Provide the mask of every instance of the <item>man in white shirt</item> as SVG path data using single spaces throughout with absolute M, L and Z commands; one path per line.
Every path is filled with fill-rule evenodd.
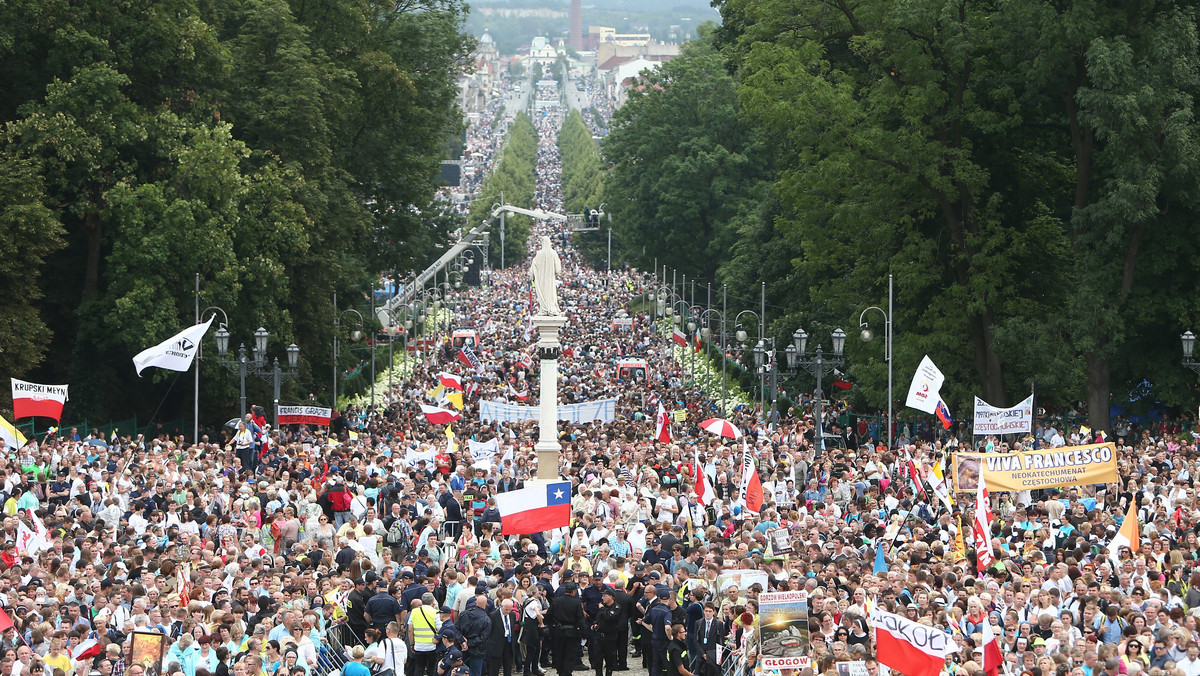
M 1176 664 L 1176 668 L 1182 670 L 1185 676 L 1200 676 L 1200 647 L 1194 641 L 1186 648 L 1186 658 Z

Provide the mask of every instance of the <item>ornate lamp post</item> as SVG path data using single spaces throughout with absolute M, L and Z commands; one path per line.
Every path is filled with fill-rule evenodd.
M 840 328 L 832 333 L 833 354 L 830 358 L 824 354 L 822 347 L 818 344 L 814 356 L 809 357 L 807 351 L 808 334 L 802 329 L 798 328 L 793 335 L 793 343 L 786 352 L 790 368 L 803 368 L 816 377 L 814 421 L 816 427 L 815 438 L 819 450 L 824 448 L 824 430 L 822 422 L 822 383 L 824 374 L 831 374 L 837 368 L 844 364 L 844 350 L 846 335 Z

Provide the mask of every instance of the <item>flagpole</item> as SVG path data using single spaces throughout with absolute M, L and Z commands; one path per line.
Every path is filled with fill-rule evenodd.
M 194 369 L 194 422 L 193 445 L 198 444 L 199 436 L 198 432 L 199 426 L 199 403 L 200 361 L 202 349 L 202 341 L 197 341 L 197 351 Z M 195 324 L 201 324 L 200 297 L 199 292 L 200 276 L 198 272 L 195 275 Z

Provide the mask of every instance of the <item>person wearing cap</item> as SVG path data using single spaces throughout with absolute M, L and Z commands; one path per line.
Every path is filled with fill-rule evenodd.
M 353 582 L 353 588 L 346 597 L 345 608 L 347 623 L 353 634 L 352 640 L 360 645 L 366 629 L 370 624 L 365 615 L 365 607 L 368 599 L 366 579 L 356 578 Z M 264 596 L 259 599 L 260 613 L 269 612 L 270 596 Z M 267 599 L 267 607 L 263 607 L 263 599 Z
M 606 586 L 601 591 L 601 603 L 592 619 L 592 628 L 597 646 L 592 652 L 592 663 L 596 676 L 612 676 L 613 671 L 619 666 L 619 650 L 627 619 L 621 607 L 616 602 L 614 589 Z
M 402 606 L 393 595 L 389 593 L 387 583 L 383 580 L 377 580 L 376 585 L 376 592 L 367 602 L 364 607 L 364 619 L 382 632 L 386 631 L 387 625 L 394 621 L 403 625 L 405 620 Z
M 552 654 L 555 668 L 560 676 L 569 676 L 579 657 L 580 641 L 584 635 L 587 624 L 582 603 L 577 596 L 578 588 L 575 582 L 569 582 L 564 585 L 562 594 L 551 603 L 548 616 L 552 632 L 553 644 Z
M 668 628 L 672 626 L 672 612 L 675 607 L 674 603 L 675 595 L 668 589 L 659 588 L 655 592 L 657 602 L 648 609 L 646 614 L 642 621 L 643 626 L 650 632 L 649 663 L 649 676 L 660 676 L 666 671 L 666 650 L 670 639 Z
M 464 676 L 471 676 L 470 670 L 464 663 L 464 657 L 456 642 L 460 640 L 454 632 L 443 632 L 437 635 L 441 645 L 439 650 L 440 656 L 436 665 L 436 676 L 444 676 L 451 673 Z

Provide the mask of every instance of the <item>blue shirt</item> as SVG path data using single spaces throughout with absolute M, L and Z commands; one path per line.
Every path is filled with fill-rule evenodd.
M 342 669 L 342 676 L 370 676 L 370 670 L 366 666 L 359 662 L 348 662 Z

